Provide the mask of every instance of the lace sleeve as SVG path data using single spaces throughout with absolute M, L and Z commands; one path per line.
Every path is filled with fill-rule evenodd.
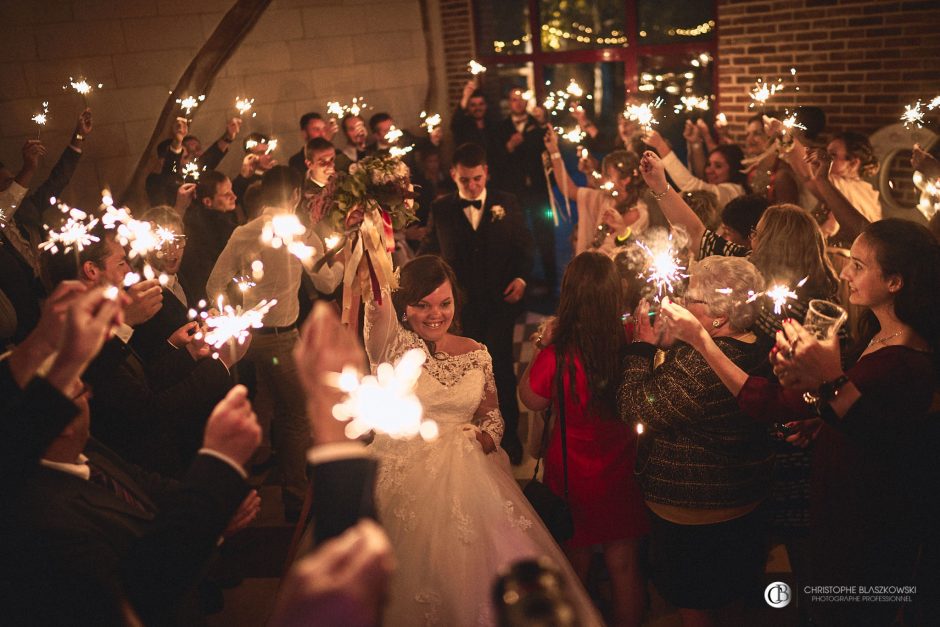
M 484 432 L 490 435 L 496 445 L 499 446 L 504 432 L 504 422 L 500 411 L 491 357 L 484 349 L 483 354 L 482 365 L 484 376 L 484 384 L 480 403 L 475 413 L 473 422 Z

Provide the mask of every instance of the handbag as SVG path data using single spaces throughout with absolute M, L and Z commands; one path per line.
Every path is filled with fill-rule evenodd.
M 574 523 L 569 504 L 569 496 L 565 410 L 563 380 L 564 359 L 560 358 L 556 366 L 555 385 L 557 392 L 556 405 L 558 409 L 558 417 L 561 434 L 563 465 L 564 497 L 559 496 L 537 478 L 542 456 L 537 460 L 532 480 L 523 488 L 523 493 L 556 541 L 560 544 L 570 539 L 574 533 Z M 545 451 L 550 429 L 546 428 L 543 434 L 543 443 L 542 450 Z

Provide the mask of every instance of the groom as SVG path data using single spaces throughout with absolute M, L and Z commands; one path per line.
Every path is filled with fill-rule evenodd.
M 523 310 L 522 300 L 533 261 L 533 241 L 514 195 L 486 188 L 488 173 L 485 151 L 479 145 L 468 143 L 456 148 L 451 175 L 459 191 L 439 198 L 431 207 L 428 233 L 420 248 L 419 253 L 439 254 L 452 267 L 466 299 L 460 315 L 460 322 L 465 335 L 485 344 L 492 357 L 500 408 L 506 427 L 501 445 L 515 465 L 522 461 L 522 449 L 517 432 L 519 412 L 516 396 L 513 349 L 513 331 L 515 320 Z

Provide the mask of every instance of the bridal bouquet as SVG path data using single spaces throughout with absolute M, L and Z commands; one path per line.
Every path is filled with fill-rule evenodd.
M 378 155 L 366 158 L 350 166 L 349 174 L 338 174 L 330 188 L 324 192 L 332 195 L 332 205 L 328 208 L 330 220 L 336 228 L 342 229 L 347 215 L 353 209 L 360 208 L 366 211 L 377 208 L 387 217 L 392 228 L 397 230 L 403 228 L 416 220 L 414 199 L 415 195 L 410 182 L 410 173 L 408 168 L 399 158 L 388 155 Z
M 345 229 L 347 215 L 358 208 L 365 214 L 362 223 L 347 235 L 335 249 L 347 248 L 344 282 L 343 323 L 356 324 L 356 313 L 363 289 L 371 289 L 374 298 L 378 303 L 382 303 L 382 288 L 386 286 L 393 291 L 398 285 L 392 269 L 390 254 L 395 250 L 394 230 L 403 228 L 416 220 L 413 188 L 408 167 L 398 158 L 388 155 L 375 155 L 351 165 L 349 174 L 340 174 L 332 179 L 322 193 L 315 211 L 329 217 L 331 223 L 340 230 Z

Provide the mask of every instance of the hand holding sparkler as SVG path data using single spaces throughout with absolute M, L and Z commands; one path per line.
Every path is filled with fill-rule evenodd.
M 90 108 L 85 108 L 83 112 L 79 115 L 71 140 L 70 145 L 77 148 L 80 148 L 84 139 L 92 132 L 92 113 Z
M 161 285 L 157 279 L 151 279 L 138 282 L 130 286 L 126 293 L 130 300 L 124 310 L 125 322 L 130 326 L 136 326 L 145 322 L 154 316 L 162 307 L 163 298 Z
M 226 124 L 226 129 L 222 139 L 225 143 L 231 143 L 235 141 L 243 123 L 243 118 L 239 117 L 231 117 Z
M 645 151 L 641 159 L 639 167 L 641 175 L 649 188 L 655 194 L 659 194 L 667 190 L 668 184 L 666 180 L 665 168 L 659 156 L 655 153 L 651 151 Z
M 182 147 L 183 138 L 189 133 L 189 121 L 183 117 L 176 117 L 172 126 L 172 133 L 173 137 L 171 147 L 174 152 L 178 152 Z
M 301 331 L 301 336 L 294 349 L 294 358 L 307 401 L 307 415 L 310 422 L 311 434 L 315 444 L 346 441 L 345 424 L 333 418 L 333 406 L 342 401 L 343 394 L 339 389 L 327 383 L 327 374 L 337 375 L 350 365 L 361 372 L 366 371 L 366 359 L 363 351 L 351 330 L 342 325 L 336 313 L 327 303 L 317 302 Z
M 226 397 L 215 406 L 207 422 L 204 435 L 203 448 L 217 452 L 243 466 L 248 462 L 261 441 L 261 429 L 249 399 L 247 389 L 242 385 L 236 385 L 227 393 Z
M 670 153 L 671 149 L 665 139 L 657 131 L 650 129 L 643 136 L 643 141 L 657 152 L 660 157 L 664 157 Z
M 46 147 L 37 139 L 30 139 L 25 142 L 22 148 L 22 158 L 23 164 L 20 174 L 15 178 L 21 185 L 28 186 L 28 181 L 41 164 L 42 160 L 47 153 Z
M 698 144 L 700 145 L 702 141 L 701 132 L 700 128 L 690 120 L 688 118 L 685 122 L 683 129 L 683 137 L 686 141 L 688 143 L 693 145 Z

